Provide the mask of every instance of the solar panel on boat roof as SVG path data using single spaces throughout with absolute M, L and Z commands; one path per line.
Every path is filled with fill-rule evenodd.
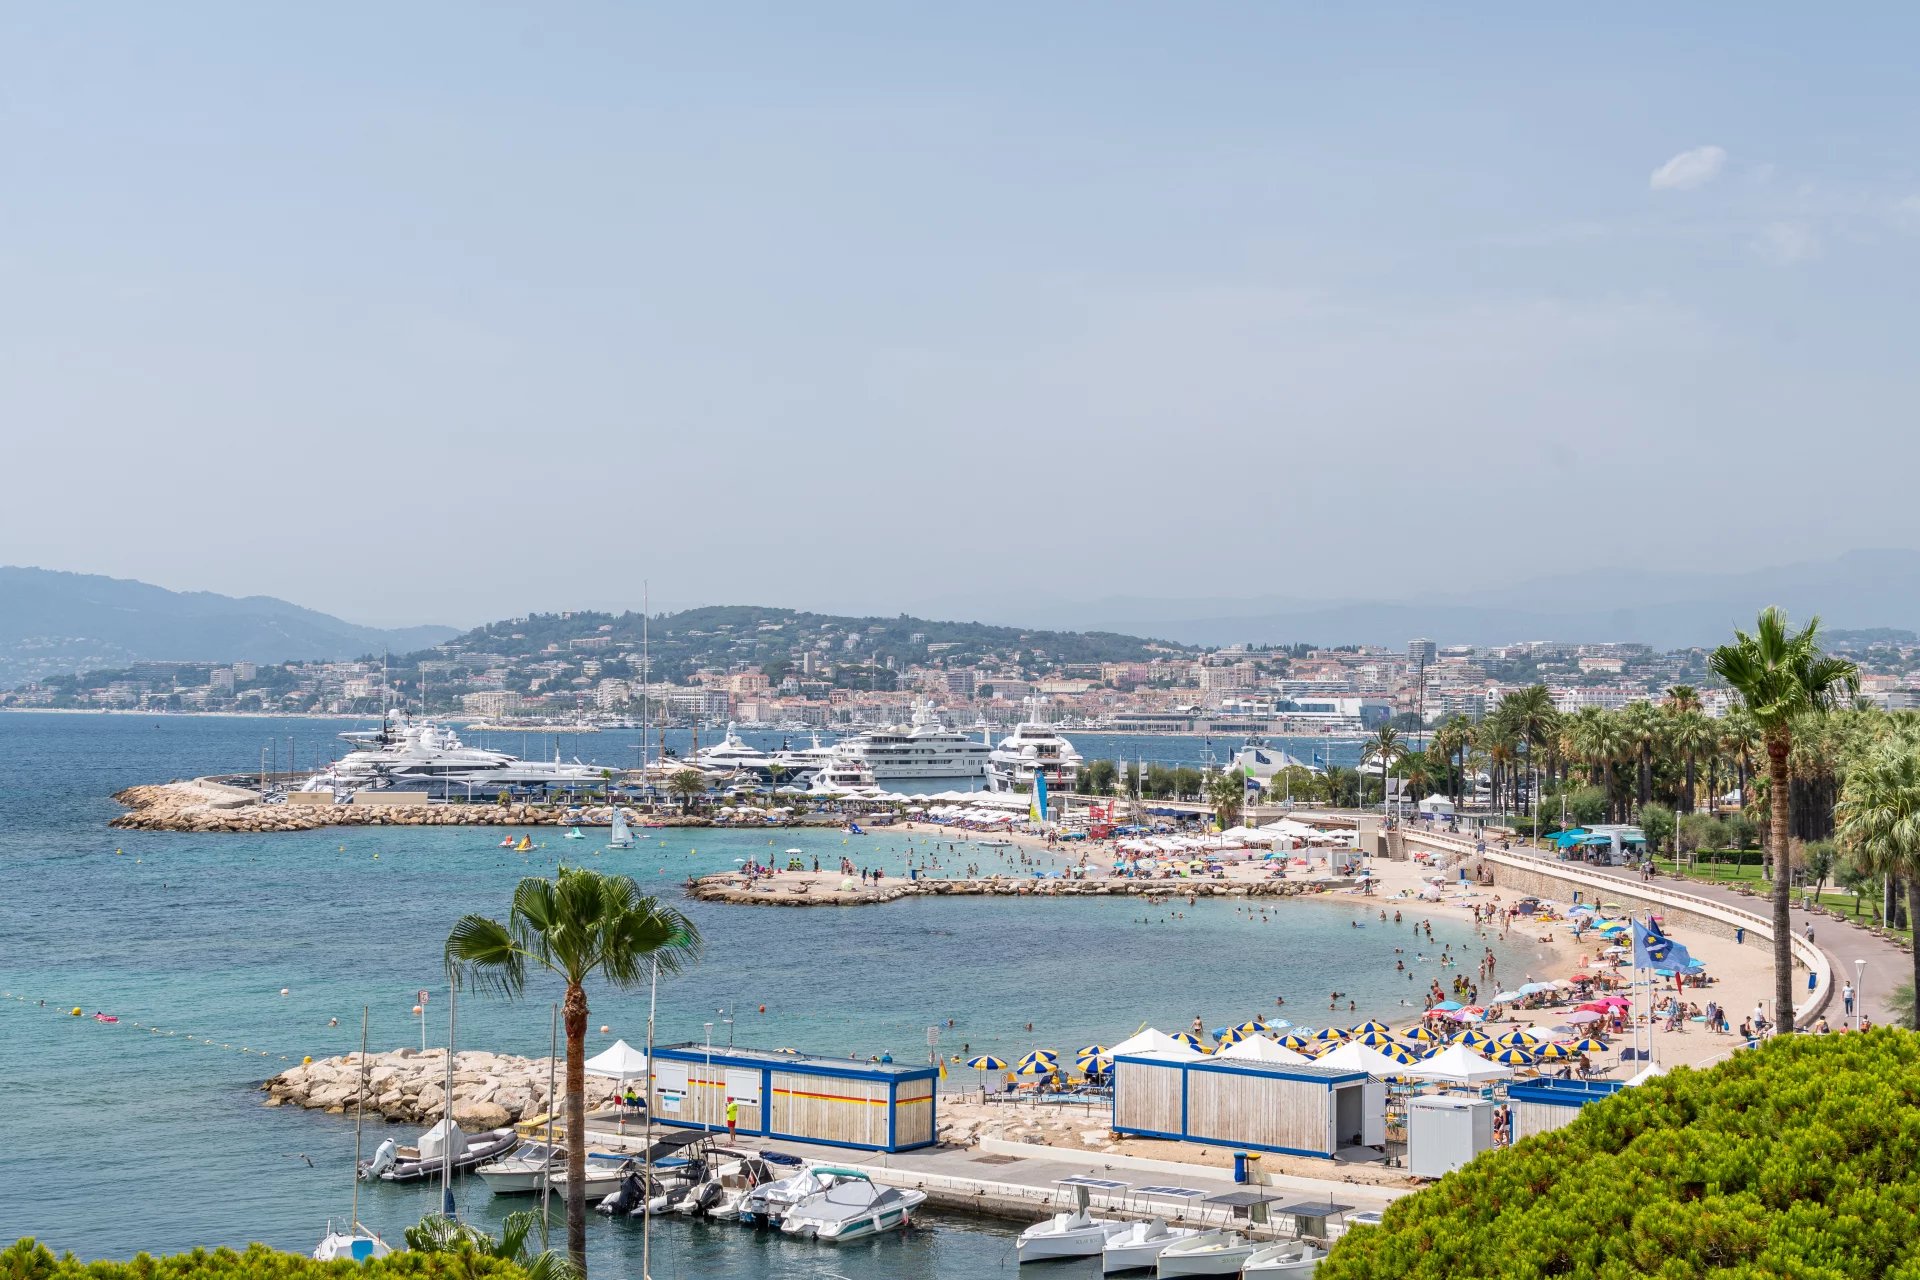
M 1248 1207 L 1258 1204 L 1265 1204 L 1277 1202 L 1283 1197 L 1262 1194 L 1254 1191 L 1234 1191 L 1209 1197 L 1205 1203 L 1237 1207 Z
M 1205 1192 L 1194 1188 L 1174 1186 L 1143 1186 L 1135 1189 L 1139 1194 L 1188 1198 L 1205 1196 Z
M 1117 1189 L 1126 1187 L 1130 1184 L 1119 1181 L 1095 1178 L 1087 1176 L 1073 1176 L 1058 1180 L 1061 1185 L 1083 1186 L 1101 1189 Z

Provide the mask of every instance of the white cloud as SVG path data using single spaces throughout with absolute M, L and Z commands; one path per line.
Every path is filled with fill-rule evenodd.
M 1649 184 L 1653 190 L 1692 190 L 1710 183 L 1722 172 L 1727 159 L 1727 152 L 1719 146 L 1707 145 L 1680 152 L 1653 172 Z
M 1821 244 L 1815 232 L 1803 223 L 1775 222 L 1764 228 L 1756 237 L 1753 243 L 1754 250 L 1769 260 L 1782 265 L 1791 265 L 1820 257 Z

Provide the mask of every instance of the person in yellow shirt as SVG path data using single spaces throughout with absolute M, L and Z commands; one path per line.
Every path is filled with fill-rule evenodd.
M 738 1118 L 738 1103 L 733 1097 L 729 1096 L 726 1102 L 725 1114 L 728 1133 L 730 1139 L 735 1138 Z

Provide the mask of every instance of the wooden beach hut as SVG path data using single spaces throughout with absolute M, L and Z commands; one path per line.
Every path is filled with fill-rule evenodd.
M 1366 1073 L 1316 1066 L 1151 1053 L 1115 1056 L 1112 1128 L 1121 1133 L 1291 1154 L 1330 1157 L 1347 1147 L 1384 1145 L 1386 1086 Z
M 653 1072 L 655 1121 L 663 1124 L 725 1130 L 727 1100 L 736 1102 L 739 1133 L 874 1151 L 902 1151 L 930 1145 L 936 1140 L 936 1066 L 870 1063 L 739 1048 L 711 1049 L 700 1043 L 655 1048 Z

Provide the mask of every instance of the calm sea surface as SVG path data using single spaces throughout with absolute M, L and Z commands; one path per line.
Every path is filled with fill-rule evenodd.
M 0 728 L 0 1088 L 10 1125 L 0 1156 L 0 1241 L 27 1234 L 90 1258 L 254 1241 L 305 1252 L 347 1207 L 353 1134 L 348 1119 L 261 1106 L 260 1082 L 290 1061 L 348 1051 L 366 1004 L 376 1050 L 421 1043 L 413 993 L 431 991 L 428 1042 L 444 1043 L 446 994 L 439 958 L 449 924 L 469 911 L 505 915 L 513 882 L 567 859 L 631 874 L 676 903 L 684 878 L 791 848 L 900 873 L 910 859 L 1021 870 L 1016 856 L 978 848 L 936 849 L 928 832 L 660 832 L 624 853 L 538 831 L 543 847 L 524 855 L 498 849 L 498 829 L 351 830 L 251 837 L 110 832 L 113 791 L 130 784 L 254 768 L 268 743 L 306 766 L 346 721 L 4 714 Z M 1001 1053 L 1115 1042 L 1148 1021 L 1170 1029 L 1201 1015 L 1210 1026 L 1273 1011 L 1279 994 L 1294 1021 L 1321 1025 L 1330 988 L 1351 994 L 1362 1016 L 1402 1017 L 1414 988 L 1392 970 L 1401 933 L 1343 902 L 1293 902 L 1264 913 L 1226 901 L 1161 911 L 1128 900 L 1032 901 L 919 900 L 878 908 L 755 909 L 686 904 L 708 939 L 702 963 L 661 990 L 661 1040 L 713 1040 L 834 1054 L 925 1056 L 927 1027 L 939 1026 L 941 1052 Z M 1010 1228 L 929 1214 L 907 1235 L 838 1249 L 706 1224 L 662 1223 L 653 1268 L 658 1277 L 966 1277 L 1014 1273 Z M 533 1054 L 547 1051 L 550 992 L 521 1003 L 465 998 L 459 1008 L 462 1045 Z M 377 1186 L 362 1192 L 362 1218 L 391 1240 L 432 1205 L 432 1193 Z M 594 1045 L 644 1038 L 645 996 L 592 990 Z M 638 1275 L 638 1231 L 594 1216 L 589 1232 L 597 1275 Z M 1192 739 L 1089 741 L 1083 752 L 1200 761 Z M 633 760 L 637 732 L 563 739 L 563 754 L 615 764 Z M 505 1213 L 476 1181 L 460 1191 L 462 1212 L 489 1223 Z M 1436 942 L 1470 943 L 1465 926 L 1436 921 Z M 111 1025 L 66 1015 L 75 1006 L 120 1017 Z M 1506 951 L 1503 972 L 1523 972 L 1532 956 Z M 1098 1274 L 1073 1263 L 1049 1275 Z

